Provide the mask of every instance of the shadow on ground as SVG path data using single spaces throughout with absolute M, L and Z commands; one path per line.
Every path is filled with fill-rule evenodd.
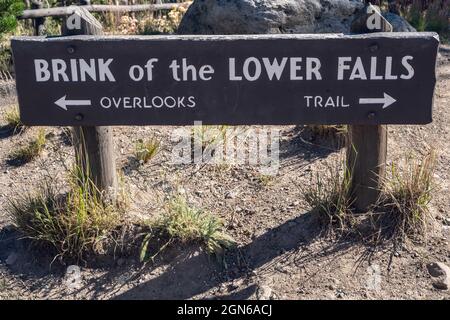
M 345 146 L 345 135 L 338 132 L 333 127 L 327 126 L 296 126 L 289 130 L 282 133 L 285 138 L 280 143 L 280 160 L 284 161 L 283 167 L 301 167 L 319 159 L 325 158 L 330 154 L 338 151 Z
M 268 230 L 250 243 L 230 252 L 226 257 L 227 268 L 212 262 L 210 257 L 197 250 L 189 250 L 179 256 L 171 263 L 165 272 L 150 280 L 117 295 L 114 299 L 189 299 L 227 282 L 250 275 L 252 271 L 271 262 L 278 257 L 287 252 L 297 252 L 321 235 L 322 230 L 319 224 L 315 212 L 307 212 L 274 228 Z M 250 283 L 248 287 L 234 291 L 227 295 L 217 296 L 213 298 L 228 299 L 246 299 L 254 294 L 256 287 L 254 283 Z M 350 245 L 336 245 L 334 250 L 342 250 Z
M 281 261 L 292 257 L 296 268 L 309 264 L 319 258 L 342 255 L 358 243 L 355 239 L 328 241 L 320 250 L 310 250 L 309 245 L 323 237 L 323 229 L 315 211 L 310 211 L 268 230 L 248 243 L 228 252 L 225 257 L 226 265 L 209 256 L 196 245 L 185 247 L 178 246 L 165 251 L 154 263 L 143 266 L 138 260 L 138 249 L 125 257 L 126 263 L 118 267 L 117 260 L 120 256 L 106 258 L 104 262 L 97 265 L 101 275 L 86 279 L 85 284 L 79 293 L 92 299 L 101 298 L 126 299 L 188 299 L 200 296 L 207 299 L 246 299 L 254 297 L 257 287 L 257 278 Z M 38 292 L 45 295 L 56 289 L 63 298 L 72 296 L 78 292 L 65 292 L 59 279 L 63 278 L 67 265 L 64 266 L 58 262 L 51 263 L 54 257 L 50 256 L 49 251 L 34 248 L 27 240 L 22 240 L 13 228 L 5 228 L 0 231 L 0 261 L 5 262 L 11 252 L 18 254 L 17 262 L 12 266 L 8 266 L 9 272 L 24 279 Z M 239 280 L 242 284 L 234 285 L 232 280 Z M 257 268 L 258 277 L 253 276 Z M 219 289 L 226 286 L 226 290 Z

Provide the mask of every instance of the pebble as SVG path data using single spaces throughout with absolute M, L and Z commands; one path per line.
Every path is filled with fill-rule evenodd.
M 446 265 L 444 263 L 438 262 L 433 262 L 428 264 L 427 265 L 427 269 L 432 278 L 432 283 L 435 288 L 441 290 L 447 290 L 450 286 L 450 268 Z
M 445 226 L 450 226 L 450 218 L 447 218 L 447 217 L 443 219 L 442 222 Z
M 256 296 L 258 300 L 270 300 L 272 296 L 273 293 L 271 288 L 269 286 L 265 285 L 259 285 L 257 289 Z
M 339 288 L 336 292 L 336 297 L 339 298 L 344 298 L 345 294 L 345 292 L 340 289 Z
M 235 198 L 237 194 L 234 192 L 229 191 L 229 193 L 228 191 L 225 195 L 225 199 L 233 199 Z
M 83 284 L 81 274 L 81 270 L 79 266 L 75 265 L 71 265 L 67 267 L 66 272 L 64 278 L 64 282 L 66 286 L 69 290 L 78 290 L 82 288 Z

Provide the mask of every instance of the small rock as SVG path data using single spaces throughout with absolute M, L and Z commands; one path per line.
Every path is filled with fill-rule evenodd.
M 18 258 L 18 255 L 14 252 L 13 252 L 9 254 L 5 262 L 6 262 L 6 264 L 10 266 L 15 264 Z
M 432 277 L 433 278 L 433 282 L 432 283 L 435 288 L 441 290 L 448 290 L 448 289 L 450 285 L 450 268 L 446 265 L 444 263 L 438 262 L 433 262 L 428 264 L 427 265 L 427 269 L 429 273 Z
M 198 197 L 202 197 L 203 193 L 202 191 L 198 190 L 196 190 L 195 193 Z
M 447 218 L 443 218 L 442 223 L 446 226 L 450 226 L 450 218 L 446 217 Z
M 50 132 L 46 134 L 45 137 L 45 138 L 50 140 L 51 139 L 55 137 L 55 133 L 54 132 Z
M 228 191 L 225 195 L 225 199 L 233 199 L 235 198 L 237 194 L 234 192 L 229 191 L 229 193 Z
M 259 285 L 257 289 L 256 296 L 258 300 L 270 300 L 272 296 L 272 290 L 269 286 L 265 285 Z
M 117 260 L 117 264 L 118 266 L 122 266 L 125 262 L 126 261 L 122 258 L 120 258 Z
M 250 215 L 252 215 L 256 213 L 256 210 L 252 209 L 245 209 L 245 212 Z
M 336 289 L 336 297 L 342 299 L 340 298 L 344 298 L 345 294 L 346 293 L 342 290 L 338 289 L 337 291 Z
M 82 282 L 81 271 L 80 267 L 76 265 L 70 265 L 66 270 L 65 276 L 64 278 L 64 282 L 66 286 L 69 290 L 77 290 L 82 288 L 83 284 Z

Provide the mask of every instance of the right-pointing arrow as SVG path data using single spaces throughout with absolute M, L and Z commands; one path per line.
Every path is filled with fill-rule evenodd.
M 396 103 L 396 99 L 395 99 L 386 93 L 384 93 L 384 97 L 382 98 L 360 98 L 359 101 L 360 104 L 383 104 L 382 108 L 384 109 L 388 107 L 394 103 L 395 101 Z
M 90 106 L 91 104 L 91 100 L 68 100 L 66 99 L 66 95 L 64 95 L 64 96 L 55 101 L 54 103 L 58 106 L 67 111 L 67 106 Z

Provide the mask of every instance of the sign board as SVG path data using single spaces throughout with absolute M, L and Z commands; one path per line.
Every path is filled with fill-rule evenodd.
M 425 124 L 432 121 L 432 108 L 435 83 L 435 66 L 439 41 L 436 33 L 378 33 L 363 35 L 259 35 L 225 36 L 78 36 L 45 38 L 41 37 L 16 37 L 12 41 L 18 96 L 22 121 L 28 125 L 98 126 L 105 125 L 192 125 L 195 120 L 207 124 L 249 125 L 254 124 L 284 125 L 289 124 Z

